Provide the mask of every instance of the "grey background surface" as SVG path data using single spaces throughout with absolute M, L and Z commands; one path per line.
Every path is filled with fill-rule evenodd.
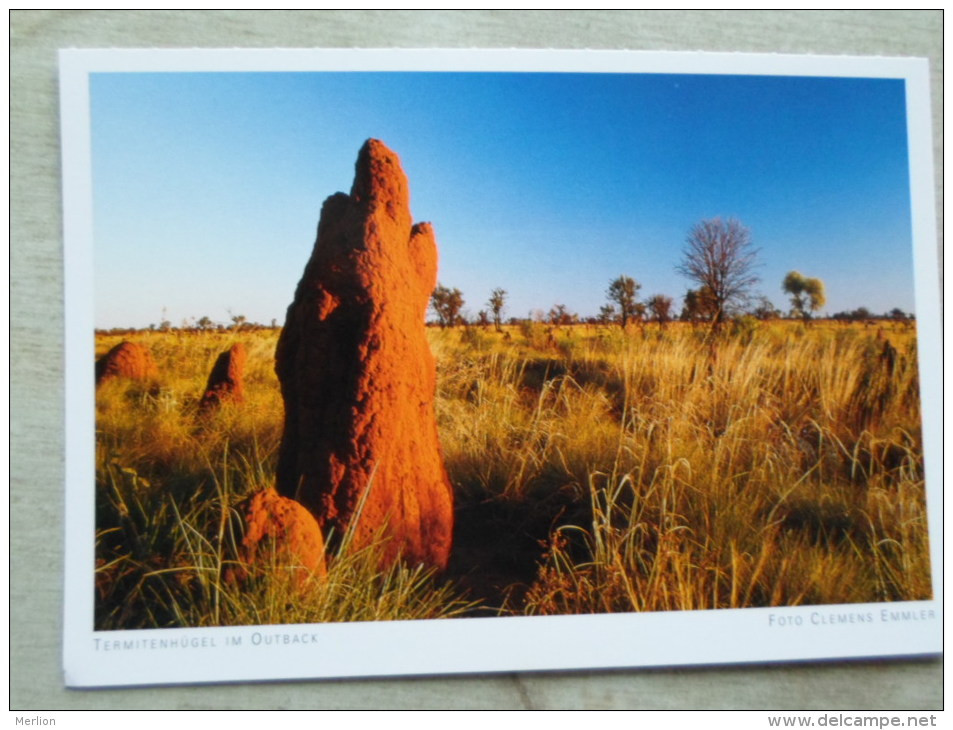
M 706 668 L 361 680 L 85 691 L 65 690 L 61 670 L 64 450 L 62 253 L 56 50 L 67 47 L 507 47 L 736 51 L 929 57 L 930 61 L 938 201 L 941 188 L 942 11 L 88 11 L 12 11 L 10 15 L 11 131 L 11 265 L 10 708 L 14 710 L 96 709 L 567 708 L 665 708 L 926 710 L 942 708 L 942 662 L 934 659 Z

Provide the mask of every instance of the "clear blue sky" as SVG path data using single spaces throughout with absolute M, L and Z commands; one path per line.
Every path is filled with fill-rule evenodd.
M 914 310 L 904 92 L 901 80 L 695 75 L 471 73 L 99 73 L 91 75 L 96 327 L 137 326 L 204 316 L 226 324 L 234 313 L 262 323 L 281 322 L 310 253 L 322 202 L 329 194 L 350 189 L 357 151 L 368 137 L 380 138 L 399 155 L 410 180 L 412 215 L 433 222 L 440 252 L 439 282 L 462 291 L 470 315 L 485 307 L 493 287 L 508 290 L 507 317 L 562 304 L 583 316 L 597 314 L 610 280 L 624 273 L 640 282 L 643 299 L 659 292 L 675 298 L 677 310 L 690 282 L 675 272 L 686 234 L 695 222 L 712 216 L 735 217 L 747 225 L 760 252 L 760 291 L 785 311 L 789 305 L 779 285 L 790 269 L 825 280 L 829 313 L 865 306 L 874 311 Z

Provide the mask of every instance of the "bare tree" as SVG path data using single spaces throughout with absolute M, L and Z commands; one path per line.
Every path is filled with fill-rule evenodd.
M 637 293 L 642 286 L 631 277 L 623 275 L 611 282 L 606 294 L 608 299 L 619 307 L 621 327 L 625 328 L 629 319 L 638 314 L 639 310 L 637 299 Z
M 715 218 L 698 222 L 689 232 L 683 252 L 683 260 L 676 268 L 677 272 L 696 282 L 710 291 L 715 310 L 712 319 L 712 328 L 717 329 L 732 307 L 744 304 L 752 287 L 760 280 L 754 272 L 758 250 L 752 246 L 749 230 L 737 220 Z

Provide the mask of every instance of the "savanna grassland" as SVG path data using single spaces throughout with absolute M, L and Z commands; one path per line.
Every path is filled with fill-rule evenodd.
M 647 611 L 927 599 L 931 596 L 915 336 L 912 325 L 743 320 L 714 337 L 690 324 L 556 327 L 532 322 L 502 328 L 453 327 L 428 329 L 438 371 L 437 418 L 445 463 L 455 492 L 455 534 L 450 566 L 443 576 L 405 565 L 378 571 L 379 545 L 351 551 L 345 535 L 328 556 L 328 575 L 305 586 L 281 570 L 265 571 L 244 585 L 228 579 L 240 537 L 231 513 L 242 498 L 273 484 L 284 411 L 273 362 L 278 330 L 137 332 L 126 336 L 97 334 L 97 357 L 126 338 L 148 346 L 159 367 L 155 383 L 113 379 L 98 388 L 96 403 L 96 629 L 428 618 L 462 616 Z M 198 404 L 215 357 L 236 341 L 246 342 L 245 402 L 202 415 Z

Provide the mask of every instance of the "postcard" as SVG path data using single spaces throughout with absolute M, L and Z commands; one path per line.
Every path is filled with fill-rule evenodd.
M 940 307 L 927 61 L 917 59 L 606 51 L 194 50 L 63 50 L 60 55 L 66 300 L 67 484 L 64 667 L 66 686 L 86 687 L 771 662 L 939 654 L 942 628 Z

